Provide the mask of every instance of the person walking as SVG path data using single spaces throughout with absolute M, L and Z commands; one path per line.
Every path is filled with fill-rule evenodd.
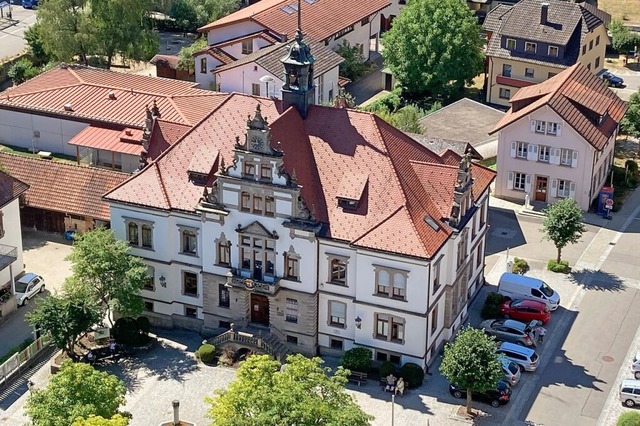
M 397 395 L 399 392 L 400 396 L 403 396 L 405 388 L 405 383 L 402 377 L 401 376 L 398 380 L 397 384 L 396 382 L 395 394 Z
M 546 330 L 544 327 L 540 326 L 538 330 L 538 342 L 541 343 L 543 342 L 545 334 L 546 334 Z

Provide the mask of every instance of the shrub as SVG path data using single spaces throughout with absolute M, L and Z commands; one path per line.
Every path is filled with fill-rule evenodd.
M 150 332 L 150 322 L 148 318 L 143 316 L 137 318 L 136 322 L 140 333 L 147 334 Z
M 512 267 L 512 272 L 514 273 L 523 275 L 524 274 L 530 270 L 530 268 L 526 260 L 516 257 L 514 260 Z
M 418 365 L 414 363 L 406 363 L 401 367 L 399 375 L 401 376 L 410 388 L 415 388 L 421 386 L 423 382 L 424 378 L 424 370 Z
M 548 261 L 547 268 L 549 270 L 556 273 L 567 273 L 571 270 L 568 264 L 568 261 L 564 261 L 558 262 L 554 259 L 552 259 Z
M 481 317 L 484 319 L 494 318 L 498 317 L 500 311 L 499 306 L 504 302 L 505 296 L 495 292 L 493 292 L 488 294 L 484 304 L 481 311 Z
M 630 172 L 634 174 L 636 174 L 638 171 L 638 165 L 636 161 L 632 159 L 628 159 L 625 163 L 625 168 Z
M 149 340 L 148 335 L 141 329 L 140 324 L 145 322 L 143 320 L 139 322 L 139 321 L 131 317 L 124 317 L 117 320 L 112 329 L 113 338 L 119 343 L 135 346 L 145 345 Z
M 199 349 L 195 352 L 196 357 L 200 359 L 203 363 L 208 364 L 213 362 L 215 357 L 215 346 L 210 344 L 206 343 L 201 345 Z
M 382 378 L 386 377 L 390 374 L 396 374 L 396 369 L 394 365 L 394 364 L 389 361 L 383 361 L 379 369 L 379 376 Z
M 633 411 L 629 411 L 622 414 L 618 419 L 616 425 L 619 426 L 640 426 L 640 413 Z
M 372 351 L 366 348 L 362 347 L 356 347 L 345 352 L 342 358 L 341 363 L 342 367 L 349 370 L 354 371 L 368 373 L 371 367 Z

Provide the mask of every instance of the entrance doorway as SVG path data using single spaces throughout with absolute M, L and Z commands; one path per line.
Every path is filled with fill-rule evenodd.
M 269 301 L 267 297 L 262 295 L 251 294 L 251 322 L 265 325 L 269 325 Z
M 537 201 L 546 202 L 547 196 L 547 192 L 548 178 L 546 177 L 537 176 L 536 178 L 536 182 L 535 201 Z

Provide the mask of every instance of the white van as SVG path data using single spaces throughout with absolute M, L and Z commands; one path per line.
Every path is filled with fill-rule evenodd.
M 542 280 L 513 273 L 503 273 L 499 281 L 497 292 L 512 299 L 526 299 L 538 301 L 545 303 L 550 310 L 556 310 L 560 303 L 560 295 L 550 287 Z
M 640 404 L 640 380 L 623 380 L 620 390 L 619 396 L 620 400 L 625 406 L 629 407 L 633 407 Z

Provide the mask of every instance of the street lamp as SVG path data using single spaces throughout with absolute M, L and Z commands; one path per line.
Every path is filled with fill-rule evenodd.
M 166 287 L 166 277 L 163 275 L 161 275 L 159 279 L 160 284 L 162 287 Z
M 269 94 L 269 84 L 270 82 L 274 82 L 275 80 L 272 76 L 268 75 L 263 75 L 259 80 L 264 83 L 266 83 L 266 97 L 270 97 Z
M 355 320 L 355 322 L 356 328 L 360 329 L 361 328 L 362 320 L 358 315 Z

